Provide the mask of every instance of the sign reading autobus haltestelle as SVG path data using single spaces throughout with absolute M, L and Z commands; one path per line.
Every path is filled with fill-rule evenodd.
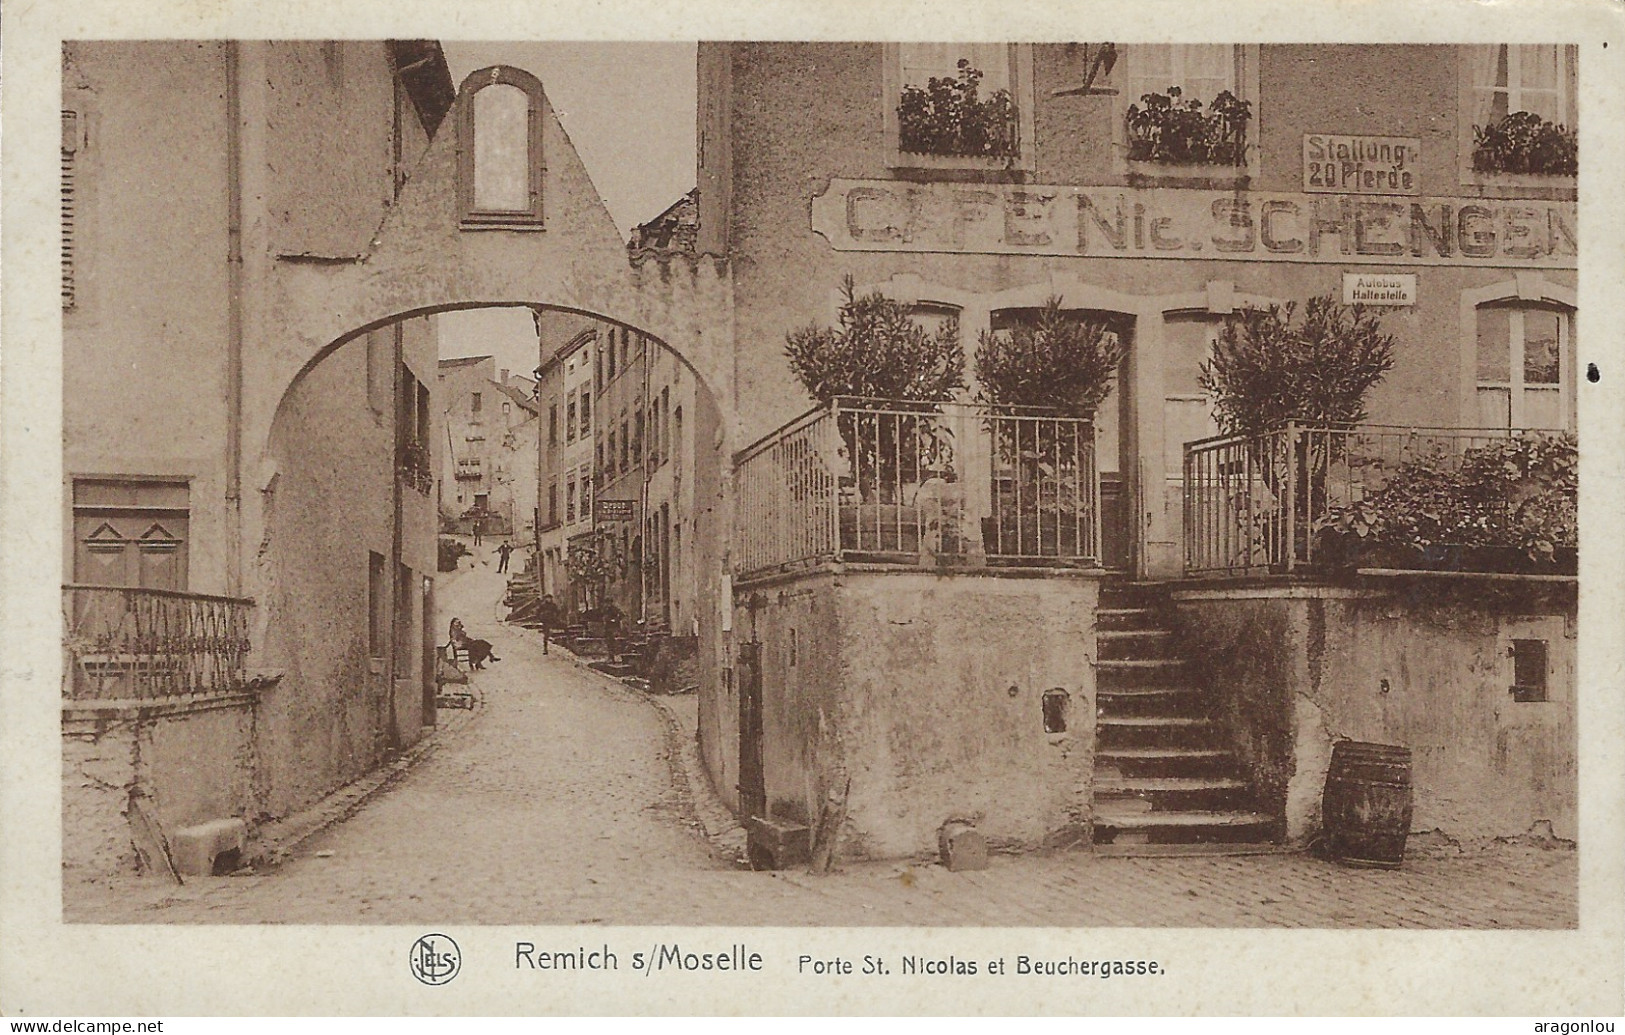
M 812 199 L 811 226 L 838 250 L 1056 255 L 1356 264 L 1568 268 L 1577 266 L 1576 206 L 1573 202 L 1446 198 L 1388 198 L 1356 195 L 1027 185 L 939 183 L 833 179 L 827 192 Z
M 1330 193 L 1413 196 L 1419 193 L 1418 168 L 1421 143 L 1419 138 L 1406 138 L 1315 133 L 1303 135 L 1303 190 L 1312 193 Z

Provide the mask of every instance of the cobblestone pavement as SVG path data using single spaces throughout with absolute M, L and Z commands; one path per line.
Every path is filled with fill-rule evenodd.
M 1302 854 L 1139 858 L 1099 856 L 1077 851 L 995 858 L 985 872 L 950 873 L 929 861 L 844 864 L 835 874 L 751 873 L 737 867 L 732 846 L 716 830 L 717 802 L 693 800 L 677 748 L 692 726 L 692 701 L 667 700 L 665 715 L 648 697 L 578 665 L 562 651 L 543 657 L 538 637 L 498 624 L 496 604 L 504 582 L 482 548 L 481 564 L 440 580 L 441 628 L 454 612 L 503 659 L 473 677 L 483 707 L 439 732 L 420 762 L 343 821 L 303 842 L 284 864 L 249 876 L 192 879 L 183 888 L 145 878 L 65 888 L 66 919 L 104 923 L 194 923 L 755 925 L 1551 928 L 1577 924 L 1577 854 L 1572 848 L 1504 843 L 1481 849 L 1426 846 L 1396 872 L 1351 870 Z

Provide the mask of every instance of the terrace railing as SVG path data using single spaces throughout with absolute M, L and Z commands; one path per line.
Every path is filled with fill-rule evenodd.
M 977 567 L 991 564 L 1093 566 L 1099 558 L 1098 482 L 1093 425 L 1087 420 L 1035 410 L 999 409 L 960 403 L 926 404 L 866 399 L 841 399 L 800 416 L 738 454 L 735 463 L 736 513 L 735 570 L 744 576 L 832 560 L 927 563 L 942 567 Z
M 1292 423 L 1258 436 L 1220 436 L 1187 443 L 1184 448 L 1183 511 L 1184 569 L 1189 576 L 1233 576 L 1290 572 L 1317 562 L 1317 532 L 1336 509 L 1349 507 L 1383 488 L 1410 461 L 1427 461 L 1437 466 L 1459 465 L 1468 452 L 1514 436 L 1553 434 L 1540 431 L 1379 426 L 1331 426 Z
M 249 648 L 249 617 L 253 600 L 163 590 L 83 585 L 63 586 L 65 667 L 63 691 L 66 700 L 154 699 L 229 691 L 243 686 Z

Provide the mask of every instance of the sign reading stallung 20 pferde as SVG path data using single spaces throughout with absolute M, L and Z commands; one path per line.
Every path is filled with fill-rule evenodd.
M 811 226 L 838 250 L 1058 255 L 1354 264 L 1577 268 L 1576 206 L 1573 202 L 1292 193 L 1206 191 L 1181 189 L 942 183 L 833 179 L 827 191 L 811 200 Z

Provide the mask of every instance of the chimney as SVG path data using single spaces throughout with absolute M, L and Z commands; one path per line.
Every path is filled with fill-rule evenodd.
M 499 383 L 505 386 L 507 385 L 510 378 L 510 368 L 501 368 L 500 371 Z

